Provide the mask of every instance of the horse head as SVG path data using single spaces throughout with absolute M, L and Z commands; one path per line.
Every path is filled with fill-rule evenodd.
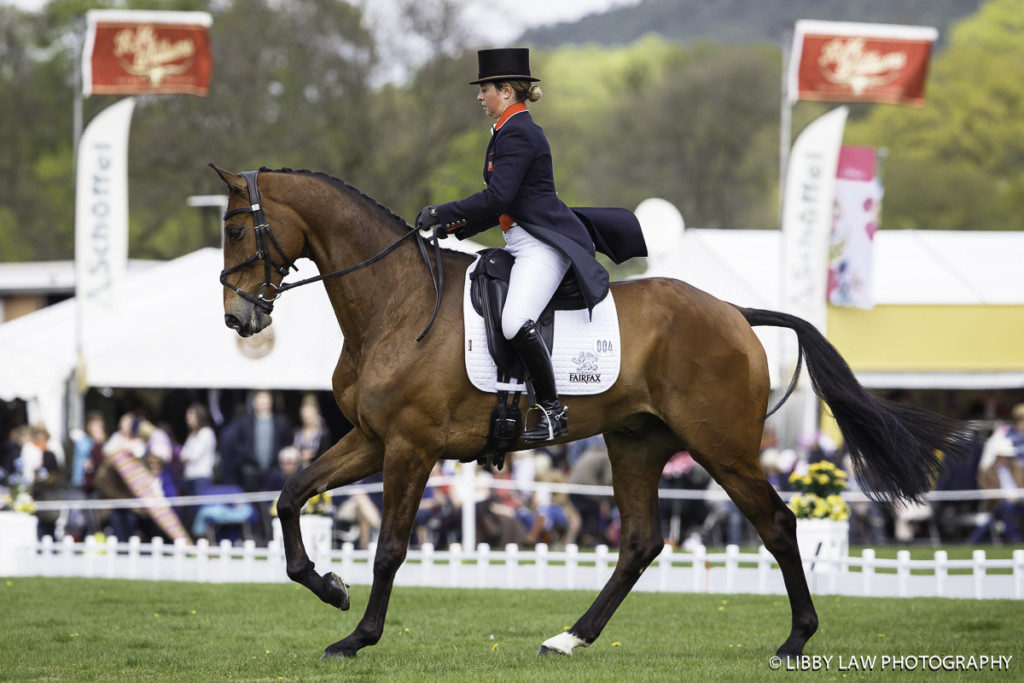
M 261 331 L 271 324 L 273 305 L 284 277 L 294 266 L 294 260 L 305 253 L 307 241 L 305 225 L 300 215 L 274 196 L 282 197 L 283 191 L 275 193 L 273 180 L 278 174 L 259 174 L 255 172 L 235 174 L 210 164 L 229 188 L 228 208 L 224 215 L 224 269 L 221 274 L 221 282 L 225 285 L 224 298 L 225 324 L 245 338 Z

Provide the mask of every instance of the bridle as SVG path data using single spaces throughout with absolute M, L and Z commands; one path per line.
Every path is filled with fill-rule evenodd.
M 271 280 L 272 271 L 284 278 L 291 270 L 298 270 L 294 260 L 287 256 L 276 239 L 265 216 L 257 183 L 259 171 L 248 171 L 240 173 L 246 183 L 249 199 L 249 205 L 226 211 L 222 217 L 223 221 L 235 215 L 253 213 L 256 253 L 240 263 L 222 270 L 220 274 L 220 283 L 268 315 L 272 313 L 274 304 L 282 293 L 300 286 L 344 275 L 372 264 L 396 249 L 400 244 L 414 236 L 435 288 L 435 307 L 431 318 L 423 332 L 417 337 L 417 341 L 422 341 L 431 329 L 440 308 L 444 285 L 443 265 L 439 237 L 441 226 L 436 227 L 431 239 L 424 238 L 415 228 L 408 226 L 409 232 L 372 257 L 356 265 L 330 273 L 317 275 L 298 281 L 276 285 Z M 230 283 L 227 276 L 258 261 L 264 261 L 264 280 L 258 288 L 255 296 Z M 429 242 L 433 246 L 437 273 L 430 262 L 426 246 Z M 271 245 L 284 263 L 279 263 L 271 256 Z

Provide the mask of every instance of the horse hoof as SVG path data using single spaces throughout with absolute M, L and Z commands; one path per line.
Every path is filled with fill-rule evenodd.
M 540 649 L 537 654 L 537 656 L 544 656 L 552 653 L 561 655 L 566 656 L 566 653 L 559 650 L 542 645 Z
M 783 658 L 788 662 L 791 658 L 800 657 L 803 653 L 802 648 L 796 649 L 783 646 L 776 651 L 776 656 Z
M 324 601 L 342 611 L 347 611 L 350 606 L 350 598 L 347 586 L 335 573 L 331 572 L 324 576 L 327 585 L 326 594 Z
M 321 662 L 325 659 L 332 659 L 355 658 L 358 651 L 361 647 L 360 641 L 351 639 L 350 637 L 334 643 L 326 648 L 321 658 Z
M 776 656 L 784 658 L 789 658 L 798 657 L 803 655 L 803 649 L 807 639 L 790 637 L 776 650 Z
M 571 656 L 573 651 L 577 647 L 585 647 L 589 644 L 567 630 L 543 642 L 538 655 L 545 655 L 551 653 L 557 653 L 566 656 Z

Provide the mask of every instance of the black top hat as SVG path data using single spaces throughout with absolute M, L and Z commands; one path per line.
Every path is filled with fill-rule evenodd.
M 479 84 L 490 81 L 503 80 L 517 80 L 540 81 L 530 75 L 529 48 L 500 48 L 479 50 L 478 55 L 479 74 L 478 79 L 470 82 L 470 84 Z

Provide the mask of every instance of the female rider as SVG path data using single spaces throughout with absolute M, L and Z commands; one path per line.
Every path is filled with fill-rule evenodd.
M 575 280 L 590 311 L 608 292 L 608 272 L 595 260 L 595 241 L 617 262 L 647 252 L 634 214 L 620 209 L 570 209 L 555 194 L 550 147 L 541 128 L 533 121 L 526 103 L 538 101 L 542 92 L 530 73 L 528 48 L 505 48 L 478 51 L 479 77 L 470 83 L 481 87 L 476 98 L 494 122 L 484 168 L 485 190 L 464 199 L 422 209 L 417 217 L 416 228 L 425 229 L 441 224 L 443 234 L 452 233 L 461 240 L 500 224 L 509 251 L 515 256 L 506 303 L 502 312 L 502 330 L 523 361 L 532 384 L 540 415 L 535 425 L 522 434 L 524 441 L 545 441 L 567 434 L 567 409 L 558 398 L 550 355 L 535 323 L 568 272 Z

